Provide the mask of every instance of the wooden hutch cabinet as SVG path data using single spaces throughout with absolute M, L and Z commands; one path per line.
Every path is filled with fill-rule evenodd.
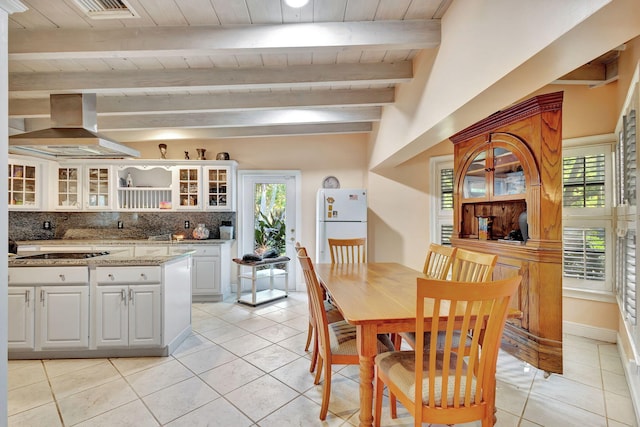
M 453 246 L 499 255 L 493 278 L 498 279 L 520 274 L 523 278 L 518 292 L 512 301 L 512 306 L 522 312 L 522 318 L 508 321 L 503 338 L 502 349 L 548 373 L 562 373 L 562 152 L 561 129 L 563 92 L 557 92 L 538 96 L 496 113 L 452 136 L 455 161 Z M 528 239 L 521 241 L 521 235 Z

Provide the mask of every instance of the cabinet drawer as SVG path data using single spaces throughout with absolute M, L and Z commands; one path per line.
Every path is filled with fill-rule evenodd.
M 194 245 L 190 247 L 189 246 L 189 250 L 193 250 L 195 251 L 192 256 L 220 256 L 221 252 L 220 245 L 210 245 L 206 246 Z
M 16 267 L 9 269 L 9 285 L 67 285 L 73 285 L 77 284 L 84 285 L 89 283 L 88 267 Z
M 96 270 L 96 278 L 98 284 L 118 284 L 125 283 L 129 284 L 146 283 L 160 283 L 161 279 L 161 271 L 160 267 L 98 267 Z

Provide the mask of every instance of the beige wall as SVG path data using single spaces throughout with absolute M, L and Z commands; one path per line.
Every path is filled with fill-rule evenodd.
M 601 302 L 567 297 L 563 297 L 563 320 L 575 323 L 614 331 L 618 329 L 618 325 L 620 317 L 618 308 L 616 303 Z M 594 313 L 599 313 L 595 317 Z
M 432 157 L 453 154 L 452 144 L 448 141 L 443 142 L 397 167 L 378 172 L 369 172 L 370 236 L 370 260 L 375 261 L 386 261 L 397 262 L 419 270 L 423 267 L 425 254 L 431 241 L 429 215 L 433 196 L 430 183 L 429 162 Z
M 215 159 L 216 153 L 225 151 L 230 154 L 231 159 L 238 161 L 238 168 L 242 170 L 300 170 L 302 178 L 302 230 L 298 230 L 297 237 L 309 250 L 312 256 L 315 256 L 315 195 L 325 176 L 334 175 L 340 180 L 342 188 L 367 188 L 366 159 L 367 136 L 362 134 L 343 135 L 291 136 L 285 137 L 207 140 L 203 141 L 191 140 L 157 141 L 167 144 L 167 159 L 183 159 L 185 150 L 189 151 L 191 159 L 197 158 L 196 148 L 206 148 L 206 159 Z M 145 143 L 128 143 L 141 152 L 141 158 L 160 159 L 157 144 Z

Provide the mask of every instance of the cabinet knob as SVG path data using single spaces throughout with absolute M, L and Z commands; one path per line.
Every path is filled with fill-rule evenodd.
M 142 280 L 147 280 L 147 278 L 146 274 L 142 273 L 141 272 L 140 277 Z
M 60 280 L 64 282 L 66 279 L 66 278 L 64 274 L 60 274 L 59 276 Z
M 109 279 L 114 280 L 114 278 L 113 274 L 108 274 Z

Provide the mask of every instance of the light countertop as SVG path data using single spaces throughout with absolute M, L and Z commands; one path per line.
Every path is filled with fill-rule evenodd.
M 106 266 L 152 266 L 161 265 L 181 258 L 190 256 L 194 251 L 185 250 L 169 255 L 147 255 L 131 257 L 129 253 L 125 251 L 120 252 L 114 251 L 107 255 L 98 256 L 90 258 L 74 259 L 41 259 L 21 258 L 21 256 L 10 256 L 8 260 L 8 267 L 30 267 L 53 266 L 87 266 L 91 267 Z M 46 252 L 38 252 L 34 251 L 27 255 L 33 255 Z

